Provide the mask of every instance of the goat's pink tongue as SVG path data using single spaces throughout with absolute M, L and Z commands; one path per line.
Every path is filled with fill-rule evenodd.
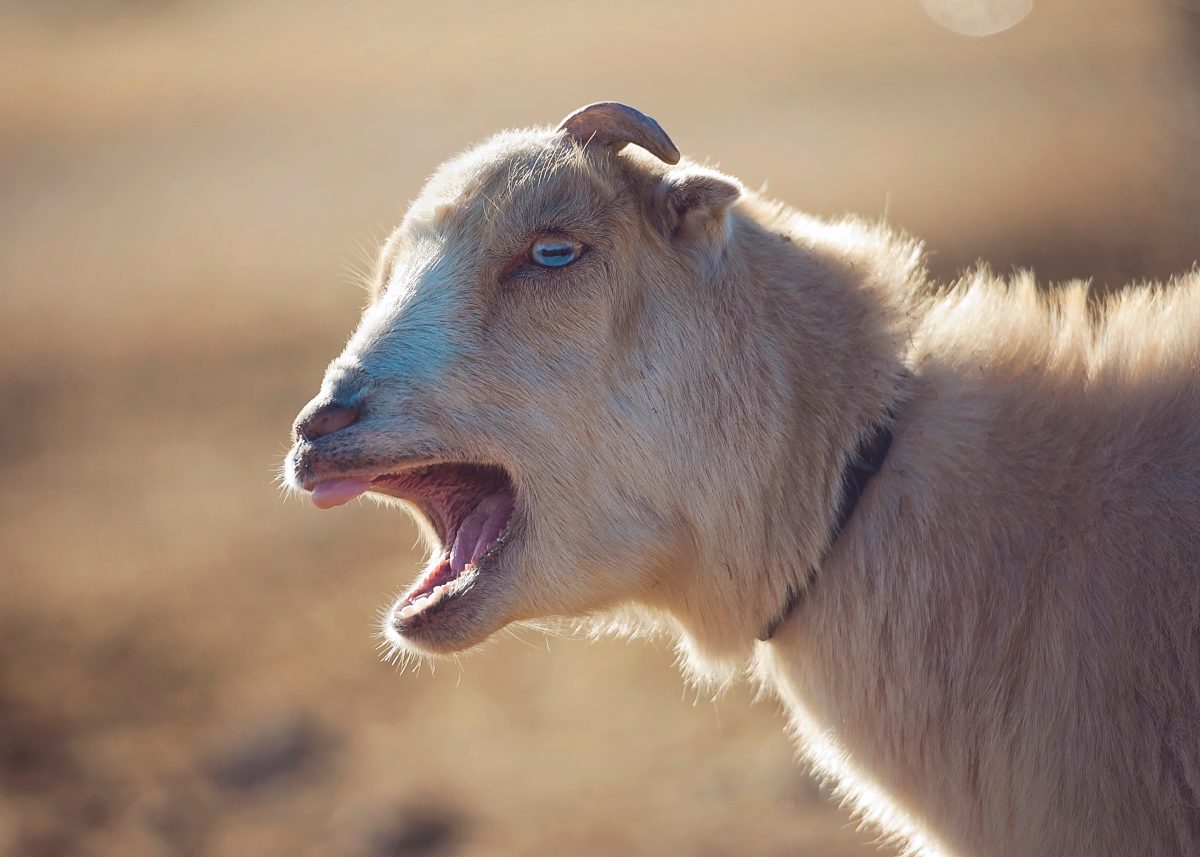
M 344 504 L 366 492 L 371 484 L 369 479 L 339 479 L 320 483 L 312 489 L 311 499 L 315 506 L 322 509 L 328 509 Z
M 481 510 L 486 511 L 487 516 L 478 535 L 470 561 L 477 562 L 491 544 L 502 533 L 510 518 L 514 507 L 513 495 L 506 491 L 494 494 L 485 499 L 478 508 L 477 512 Z
M 479 535 L 486 521 L 487 513 L 482 510 L 483 503 L 467 516 L 459 526 L 450 555 L 450 567 L 455 575 L 460 574 L 470 558 Z
M 460 573 L 468 563 L 476 562 L 504 529 L 513 510 L 513 499 L 510 491 L 502 491 L 491 495 L 482 500 L 460 525 L 451 551 L 450 562 L 451 568 L 456 575 Z

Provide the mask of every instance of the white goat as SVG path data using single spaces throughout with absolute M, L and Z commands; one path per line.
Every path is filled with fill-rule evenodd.
M 928 282 L 920 246 L 877 225 L 819 222 L 746 191 L 735 179 L 685 161 L 653 119 L 608 102 L 578 110 L 557 129 L 503 133 L 438 169 L 384 249 L 373 303 L 300 419 L 287 465 L 292 483 L 326 508 L 368 491 L 406 502 L 435 545 L 429 567 L 391 609 L 386 632 L 398 648 L 441 654 L 473 646 L 509 623 L 549 616 L 635 615 L 677 633 L 698 673 L 751 666 L 787 705 L 802 750 L 862 811 L 917 852 L 974 855 L 1172 855 L 1200 853 L 1200 274 L 1164 286 L 1139 286 L 1092 305 L 1081 283 L 1044 293 L 1024 274 L 1005 282 L 982 269 L 940 290 Z

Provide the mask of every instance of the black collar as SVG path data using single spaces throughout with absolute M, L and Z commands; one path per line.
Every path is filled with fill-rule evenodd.
M 890 413 L 882 423 L 875 425 L 846 466 L 842 476 L 843 491 L 837 517 L 829 539 L 825 554 L 829 551 L 852 515 L 870 479 L 879 472 L 890 448 L 894 435 L 894 415 Z M 756 639 L 766 642 L 771 639 L 799 604 L 805 591 L 789 586 L 788 596 L 782 609 L 770 622 Z M 815 578 L 820 566 L 820 560 L 809 575 L 810 579 Z

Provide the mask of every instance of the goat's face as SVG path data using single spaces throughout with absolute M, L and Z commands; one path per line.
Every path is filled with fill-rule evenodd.
M 301 412 L 286 469 L 292 487 L 310 491 L 317 506 L 333 506 L 365 492 L 402 501 L 420 522 L 432 546 L 430 565 L 388 613 L 384 629 L 393 644 L 428 653 L 452 652 L 476 644 L 510 622 L 541 617 L 583 615 L 647 597 L 669 568 L 678 568 L 693 548 L 678 485 L 689 455 L 678 439 L 690 431 L 679 411 L 696 392 L 694 365 L 704 340 L 691 332 L 696 300 L 688 285 L 724 238 L 726 210 L 739 188 L 719 175 L 693 167 L 666 173 L 659 163 L 581 144 L 566 134 L 541 131 L 504 134 L 439 169 L 383 249 L 373 298 L 343 353 L 330 364 L 320 394 Z

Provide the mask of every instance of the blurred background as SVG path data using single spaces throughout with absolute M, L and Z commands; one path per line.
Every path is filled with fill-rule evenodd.
M 623 99 L 659 119 L 680 147 L 809 212 L 878 216 L 926 239 L 938 277 L 985 258 L 999 271 L 1031 266 L 1043 280 L 1090 276 L 1100 287 L 1184 271 L 1200 256 L 1200 3 L 1195 0 L 1037 0 L 1024 20 L 1000 33 L 965 0 L 743 0 L 735 4 L 558 3 L 238 2 L 231 0 L 8 0 L 0 6 L 0 457 L 0 853 L 7 855 L 350 855 L 859 855 L 880 851 L 793 761 L 781 714 L 740 687 L 715 703 L 683 687 L 668 644 L 552 640 L 521 630 L 463 661 L 403 675 L 376 656 L 376 612 L 415 574 L 414 530 L 403 516 L 362 503 L 325 514 L 279 492 L 274 479 L 293 417 L 348 334 L 364 299 L 356 274 L 437 163 L 498 128 L 551 123 L 590 100 Z

